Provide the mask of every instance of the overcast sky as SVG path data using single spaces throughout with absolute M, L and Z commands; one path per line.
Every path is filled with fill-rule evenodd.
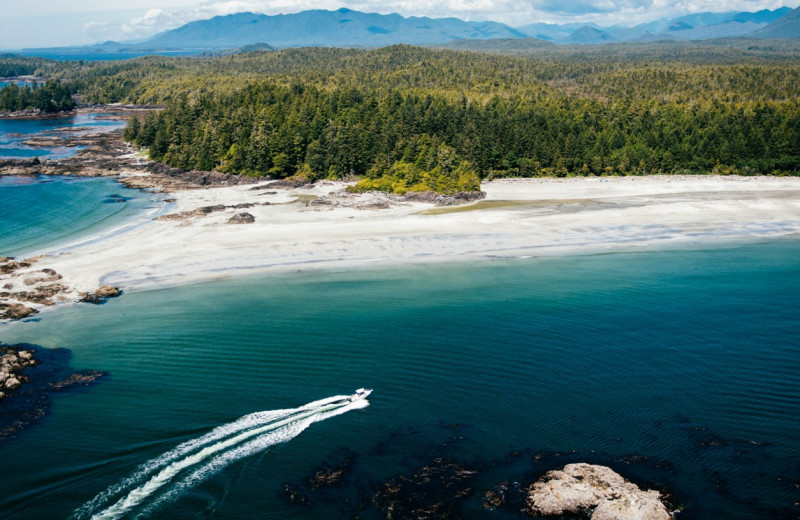
M 515 0 L 445 0 L 437 2 L 425 0 L 225 0 L 200 2 L 188 0 L 116 0 L 112 3 L 107 0 L 0 0 L 0 49 L 86 44 L 110 40 L 120 41 L 146 38 L 164 30 L 174 28 L 193 20 L 246 11 L 270 14 L 291 13 L 309 9 L 336 9 L 344 7 L 366 12 L 399 13 L 405 16 L 456 17 L 467 20 L 493 20 L 517 26 L 538 22 L 594 22 L 604 25 L 629 25 L 696 12 L 756 11 L 762 9 L 774 9 L 785 5 L 793 8 L 800 5 L 800 0 Z

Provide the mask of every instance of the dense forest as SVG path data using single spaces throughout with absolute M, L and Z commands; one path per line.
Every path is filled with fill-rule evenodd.
M 164 110 L 130 121 L 124 137 L 149 150 L 151 157 L 178 167 L 276 177 L 301 176 L 308 179 L 362 177 L 359 189 L 456 191 L 476 189 L 480 178 L 506 176 L 707 173 L 797 175 L 800 170 L 800 46 L 796 42 L 731 42 L 726 43 L 634 44 L 601 47 L 510 49 L 494 52 L 473 52 L 401 46 L 370 50 L 316 48 L 253 52 L 210 58 L 147 57 L 123 62 L 43 64 L 50 76 L 62 80 L 90 102 L 121 102 L 165 105 Z
M 19 111 L 32 109 L 47 113 L 52 113 L 71 110 L 76 106 L 71 96 L 71 89 L 67 86 L 58 81 L 50 80 L 44 84 L 20 85 L 12 83 L 0 90 L 0 110 L 9 111 Z

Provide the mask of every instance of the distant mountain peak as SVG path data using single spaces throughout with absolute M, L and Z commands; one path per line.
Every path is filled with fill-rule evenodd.
M 774 21 L 762 29 L 752 34 L 754 37 L 763 38 L 800 38 L 800 7 L 790 11 L 784 16 Z
M 145 42 L 147 46 L 214 49 L 235 48 L 258 42 L 265 42 L 277 47 L 318 46 L 344 46 L 376 47 L 394 44 L 439 44 L 460 39 L 523 38 L 529 36 L 500 22 L 468 22 L 454 18 L 405 17 L 395 14 L 366 13 L 345 8 L 334 11 L 312 10 L 283 15 L 271 15 L 247 13 L 223 16 L 193 22 L 173 30 L 162 33 Z
M 607 33 L 587 25 L 577 29 L 565 39 L 561 40 L 561 43 L 578 44 L 597 44 L 618 41 L 614 37 Z
M 673 32 L 686 30 L 690 30 L 694 28 L 693 26 L 683 21 L 680 21 L 668 27 L 667 31 L 669 32 Z

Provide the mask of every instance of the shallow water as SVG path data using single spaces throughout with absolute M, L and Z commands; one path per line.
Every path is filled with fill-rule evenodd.
M 78 135 L 100 131 L 109 131 L 125 127 L 125 122 L 117 119 L 109 118 L 111 114 L 101 113 L 89 113 L 69 116 L 56 116 L 44 119 L 0 119 L 0 159 L 39 157 L 47 159 L 57 159 L 69 157 L 75 154 L 82 147 L 43 147 L 26 145 L 25 142 L 35 137 L 63 137 L 67 134 L 72 135 Z
M 0 256 L 25 256 L 35 253 L 53 250 L 81 239 L 110 232 L 160 210 L 163 206 L 163 196 L 130 189 L 110 179 L 101 178 L 0 176 Z
M 3 518 L 65 518 L 105 490 L 131 476 L 140 465 L 252 412 L 290 408 L 361 387 L 375 388 L 368 407 L 314 423 L 288 441 L 259 449 L 183 488 L 173 479 L 138 504 L 151 518 L 375 518 L 367 497 L 358 511 L 359 493 L 369 496 L 379 481 L 417 468 L 438 456 L 484 464 L 474 484 L 480 492 L 504 480 L 526 484 L 545 467 L 580 459 L 607 463 L 628 477 L 670 487 L 687 506 L 682 518 L 776 518 L 799 498 L 792 482 L 800 481 L 800 300 L 800 241 L 789 239 L 703 249 L 520 260 L 365 271 L 243 277 L 177 288 L 127 294 L 101 307 L 78 305 L 50 312 L 39 321 L 5 326 L 0 332 L 5 343 L 24 341 L 73 349 L 73 366 L 110 371 L 111 377 L 90 389 L 56 396 L 51 414 L 17 438 L 0 443 L 0 474 L 8 475 L 0 501 Z M 343 453 L 353 453 L 355 461 L 342 486 L 311 496 L 311 506 L 290 505 L 281 493 L 286 482 L 302 487 L 324 461 Z M 460 507 L 464 518 L 520 518 L 516 510 L 483 511 L 478 493 Z M 544 450 L 568 455 L 534 457 Z

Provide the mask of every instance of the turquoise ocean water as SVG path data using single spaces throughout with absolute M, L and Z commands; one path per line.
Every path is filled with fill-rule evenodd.
M 81 239 L 116 231 L 160 210 L 163 205 L 163 196 L 126 188 L 113 180 L 100 178 L 0 176 L 0 256 L 24 256 L 60 246 Z
M 0 159 L 39 157 L 47 159 L 56 159 L 68 157 L 74 154 L 81 147 L 60 147 L 56 148 L 34 147 L 24 144 L 32 137 L 63 137 L 64 130 L 69 130 L 71 135 L 101 131 L 108 131 L 125 127 L 125 121 L 107 118 L 112 114 L 89 113 L 67 116 L 57 116 L 45 119 L 0 119 Z
M 514 506 L 486 512 L 481 505 L 481 492 L 506 480 L 512 488 L 530 483 L 543 469 L 582 459 L 610 465 L 627 477 L 671 488 L 686 507 L 681 518 L 797 518 L 800 457 L 800 240 L 787 239 L 665 251 L 497 261 L 373 270 L 250 276 L 168 289 L 129 293 L 102 306 L 75 305 L 49 312 L 38 321 L 0 326 L 0 342 L 71 348 L 73 367 L 106 370 L 111 376 L 91 388 L 56 394 L 49 414 L 19 436 L 0 442 L 1 510 L 3 519 L 117 517 L 242 519 L 247 518 L 378 518 L 369 500 L 382 481 L 442 457 L 481 468 L 473 483 L 475 491 L 457 509 L 463 518 L 521 518 Z M 311 505 L 290 504 L 282 492 L 286 483 L 302 489 L 309 476 L 344 453 L 352 461 L 341 485 L 318 493 L 306 490 Z M 299 406 L 360 387 L 374 388 L 367 408 L 346 410 L 346 404 Z

